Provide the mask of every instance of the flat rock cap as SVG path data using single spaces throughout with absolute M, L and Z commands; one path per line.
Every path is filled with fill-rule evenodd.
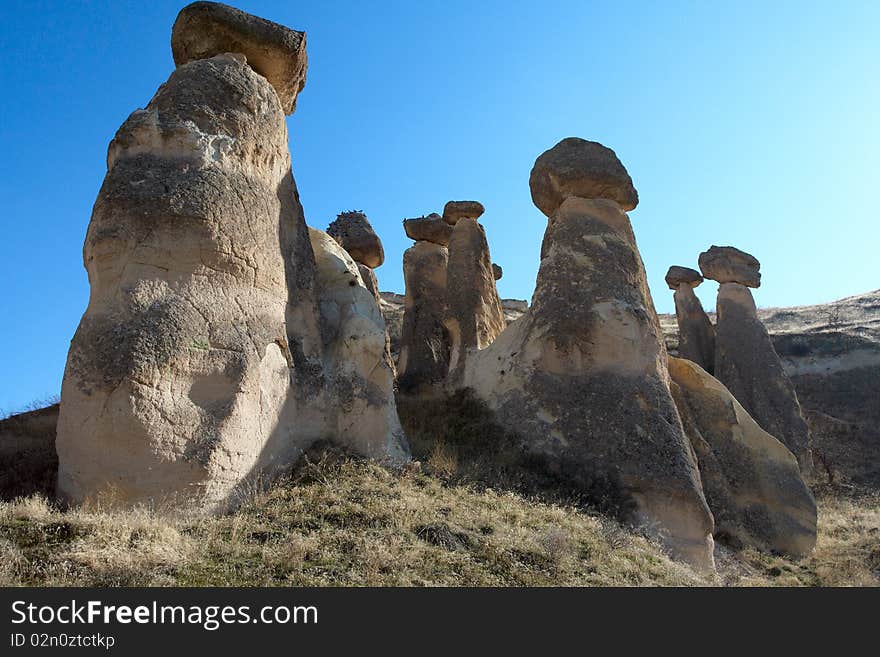
M 351 211 L 339 214 L 326 231 L 342 248 L 346 250 L 355 262 L 373 268 L 381 266 L 384 261 L 384 249 L 378 236 L 373 229 L 365 214 L 359 211 Z
M 467 218 L 477 219 L 484 213 L 485 209 L 483 205 L 477 201 L 448 201 L 444 207 L 442 219 L 451 225 L 455 225 L 460 219 Z
M 704 277 L 722 283 L 736 283 L 755 288 L 759 287 L 761 279 L 759 261 L 753 256 L 734 247 L 728 246 L 721 247 L 713 245 L 706 251 L 700 254 L 698 263 Z
M 697 287 L 704 281 L 703 276 L 697 271 L 688 267 L 678 266 L 671 266 L 666 274 L 665 279 L 670 289 L 675 290 L 682 284 L 686 284 L 692 287 Z
M 442 220 L 441 216 L 435 212 L 426 216 L 415 218 L 405 219 L 403 222 L 404 229 L 408 237 L 416 241 L 428 241 L 443 246 L 448 246 L 453 230 L 453 226 Z
M 531 171 L 529 183 L 533 202 L 549 218 L 567 197 L 574 196 L 589 199 L 608 199 L 617 202 L 624 211 L 633 210 L 638 204 L 638 194 L 628 173 L 614 151 L 598 143 L 574 137 L 568 137 L 538 157 Z
M 307 62 L 305 34 L 221 3 L 199 1 L 186 6 L 179 13 L 172 29 L 171 46 L 175 65 L 180 66 L 195 60 L 206 59 L 226 52 L 243 54 L 252 68 L 267 79 L 275 90 L 286 114 L 292 114 L 296 106 L 297 95 L 305 85 Z

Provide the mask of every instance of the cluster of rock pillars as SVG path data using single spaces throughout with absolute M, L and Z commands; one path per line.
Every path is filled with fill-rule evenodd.
M 293 177 L 285 121 L 306 81 L 306 35 L 218 3 L 197 2 L 181 10 L 171 40 L 176 69 L 146 107 L 130 114 L 109 145 L 106 177 L 95 204 L 83 251 L 91 288 L 89 304 L 70 346 L 57 429 L 58 493 L 69 503 L 188 503 L 213 512 L 231 507 L 244 488 L 273 478 L 320 440 L 396 467 L 411 458 L 395 405 L 395 395 L 435 397 L 468 388 L 493 413 L 494 421 L 516 439 L 511 448 L 535 457 L 566 483 L 611 501 L 622 519 L 658 536 L 673 554 L 702 569 L 713 569 L 713 539 L 795 555 L 809 553 L 816 540 L 816 506 L 802 475 L 810 468 L 809 436 L 795 393 L 756 314 L 750 288 L 760 285 L 759 261 L 732 247 L 713 247 L 699 256 L 700 271 L 673 266 L 668 273 L 680 328 L 680 358 L 668 357 L 628 214 L 639 202 L 631 178 L 613 151 L 595 142 L 568 137 L 538 157 L 530 175 L 531 198 L 548 219 L 533 302 L 522 317 L 506 326 L 496 285 L 502 269 L 492 263 L 478 201 L 452 201 L 438 214 L 404 220 L 404 230 L 416 243 L 403 255 L 406 291 L 400 358 L 394 371 L 374 271 L 385 260 L 381 242 L 362 212 L 341 213 L 325 232 L 307 227 Z M 693 290 L 705 277 L 720 282 L 716 325 L 711 324 Z

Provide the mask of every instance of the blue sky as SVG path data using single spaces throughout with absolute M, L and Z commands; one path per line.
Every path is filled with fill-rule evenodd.
M 386 264 L 377 271 L 382 289 L 403 292 L 401 253 L 411 244 L 400 227 L 402 218 L 440 210 L 449 199 L 480 199 L 494 260 L 503 266 L 502 297 L 531 297 L 546 220 L 530 201 L 528 175 L 535 158 L 566 135 L 597 140 L 616 150 L 640 191 L 641 204 L 631 215 L 658 311 L 672 311 L 672 298 L 662 279 L 669 264 L 695 266 L 698 253 L 713 244 L 740 246 L 761 259 L 764 284 L 755 294 L 760 306 L 818 303 L 880 287 L 876 199 L 880 186 L 880 2 L 544 2 L 492 1 L 360 2 L 240 0 L 236 6 L 308 33 L 309 79 L 289 124 L 294 170 L 309 224 L 324 229 L 339 210 L 364 209 L 385 243 Z M 80 253 L 92 205 L 105 173 L 106 145 L 129 113 L 145 104 L 173 69 L 169 31 L 182 1 L 13 2 L 1 0 L 0 5 L 0 60 L 3 227 L 0 263 L 4 285 L 0 331 L 0 409 L 12 409 L 59 390 L 68 344 L 88 300 L 88 285 Z M 714 307 L 715 284 L 707 283 L 697 290 L 707 308 Z

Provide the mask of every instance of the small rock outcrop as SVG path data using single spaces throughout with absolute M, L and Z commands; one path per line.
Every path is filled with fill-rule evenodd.
M 778 356 L 766 328 L 758 317 L 755 303 L 749 288 L 737 282 L 725 282 L 720 285 L 716 306 L 716 350 L 714 374 L 729 390 L 763 429 L 780 440 L 796 457 L 804 471 L 809 471 L 812 467 L 808 425 L 803 416 L 795 389 Z
M 687 434 L 698 458 L 703 488 L 715 521 L 715 536 L 737 548 L 751 546 L 765 551 L 788 554 L 797 557 L 808 554 L 816 543 L 817 511 L 814 499 L 802 477 L 796 458 L 782 443 L 761 428 L 723 385 L 692 361 L 669 357 L 669 368 L 673 394 Z
M 550 218 L 542 246 L 543 254 L 531 307 L 487 348 L 469 357 L 463 383 L 493 410 L 499 424 L 516 437 L 524 455 L 625 520 L 655 530 L 671 551 L 700 568 L 713 569 L 713 521 L 701 489 L 697 465 L 671 396 L 664 345 L 630 222 L 618 199 L 633 207 L 637 197 L 626 170 L 609 149 L 581 139 L 567 139 L 537 158 L 531 177 L 533 199 Z M 587 198 L 576 194 L 604 194 L 604 198 Z
M 56 431 L 59 409 L 58 403 L 47 407 L 13 415 L 0 420 L 0 500 L 7 501 L 38 494 L 52 500 L 55 496 L 58 465 L 58 460 L 55 447 Z
M 428 241 L 443 246 L 448 246 L 453 230 L 453 226 L 442 219 L 440 215 L 433 213 L 426 216 L 416 218 L 406 219 L 403 222 L 404 229 L 408 237 L 416 241 Z
M 674 298 L 677 322 L 679 327 L 679 339 L 678 352 L 681 357 L 694 362 L 710 373 L 714 370 L 715 348 L 715 329 L 693 290 L 703 282 L 703 277 L 695 270 L 685 267 L 671 266 L 665 278 L 670 289 L 674 290 Z
M 494 263 L 492 265 L 493 274 L 495 281 L 500 280 L 503 276 L 503 270 L 501 266 Z
M 337 241 L 350 255 L 354 261 L 374 269 L 382 265 L 384 261 L 384 251 L 381 241 L 363 212 L 352 211 L 339 214 L 337 218 L 328 226 L 327 233 Z
M 400 353 L 398 361 L 398 385 L 401 392 L 414 394 L 429 393 L 436 390 L 445 380 L 449 369 L 451 342 L 445 323 L 447 283 L 447 269 L 449 254 L 447 247 L 428 241 L 418 241 L 404 252 L 403 263 L 405 286 L 404 314 L 400 340 Z
M 617 157 L 614 151 L 598 143 L 570 136 L 541 155 L 535 163 L 529 181 L 533 202 L 546 216 L 551 217 L 564 200 L 570 196 L 587 199 L 606 199 L 614 201 L 625 211 L 633 210 L 638 203 L 638 194 L 628 173 Z
M 450 341 L 450 376 L 453 381 L 461 376 L 470 351 L 483 349 L 490 345 L 505 328 L 506 323 L 495 283 L 495 275 L 485 231 L 475 218 L 463 217 L 456 222 L 449 244 L 445 323 Z
M 754 288 L 759 287 L 761 282 L 760 263 L 755 257 L 734 247 L 728 246 L 721 247 L 713 245 L 699 256 L 699 267 L 705 277 L 720 283 L 735 283 Z
M 485 211 L 484 207 L 479 201 L 448 201 L 444 207 L 442 219 L 451 225 L 455 225 L 460 219 L 468 218 L 469 219 L 478 219 Z
M 172 29 L 171 47 L 175 65 L 179 66 L 230 52 L 239 53 L 245 56 L 250 67 L 266 79 L 276 92 L 284 113 L 288 115 L 294 113 L 298 93 L 305 87 L 307 63 L 305 34 L 223 4 L 214 2 L 195 2 L 181 9 Z
M 362 280 L 358 265 L 344 249 L 326 233 L 310 228 L 309 232 L 316 263 L 316 289 L 319 306 L 324 347 L 325 370 L 329 389 L 328 405 L 333 409 L 335 417 L 330 424 L 331 441 L 359 455 L 396 465 L 402 464 L 409 458 L 409 449 L 397 415 L 394 393 L 394 371 L 386 360 L 387 338 L 386 326 L 375 297 Z

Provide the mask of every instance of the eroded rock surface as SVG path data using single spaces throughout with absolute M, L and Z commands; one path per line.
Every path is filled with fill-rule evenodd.
M 721 283 L 717 302 L 715 375 L 728 389 L 763 429 L 781 441 L 797 458 L 802 468 L 809 471 L 812 463 L 809 444 L 809 430 L 802 413 L 796 392 L 778 357 L 766 328 L 758 317 L 754 300 L 748 287 L 738 283 Z
M 672 266 L 665 277 L 669 287 L 674 290 L 674 298 L 679 334 L 678 352 L 681 357 L 693 361 L 710 373 L 714 370 L 715 350 L 715 329 L 704 310 L 700 301 L 694 292 L 694 288 L 701 284 L 703 279 L 699 272 L 686 267 Z
M 755 289 L 761 285 L 760 262 L 753 256 L 734 247 L 728 246 L 721 247 L 713 245 L 699 256 L 699 267 L 705 277 L 721 283 L 738 283 Z
M 703 488 L 715 521 L 715 536 L 737 548 L 751 546 L 765 551 L 800 556 L 808 554 L 816 543 L 817 506 L 802 476 L 795 456 L 779 441 L 761 428 L 723 385 L 692 361 L 670 357 L 669 365 L 673 394 L 687 434 L 697 455 Z
M 551 215 L 542 247 L 542 259 L 531 307 L 489 346 L 468 359 L 464 383 L 495 412 L 498 422 L 517 437 L 523 452 L 562 479 L 578 487 L 586 495 L 630 522 L 655 529 L 673 552 L 700 568 L 712 569 L 713 521 L 702 492 L 695 459 L 670 394 L 665 352 L 644 269 L 628 218 L 616 200 L 580 198 L 569 193 Z M 545 153 L 538 160 L 535 168 L 556 179 Z
M 540 156 L 533 167 L 529 182 L 533 202 L 549 218 L 565 199 L 572 196 L 589 199 L 608 199 L 617 202 L 624 211 L 633 210 L 638 203 L 638 194 L 629 175 L 614 151 L 598 143 L 574 137 L 570 137 L 563 140 Z
M 404 220 L 403 225 L 407 236 L 416 241 L 424 240 L 447 247 L 453 230 L 453 226 L 445 221 L 436 212 L 426 216 Z
M 448 251 L 446 247 L 426 241 L 418 241 L 403 254 L 403 266 L 406 289 L 398 366 L 398 382 L 401 392 L 416 393 L 433 391 L 445 381 L 449 367 L 451 340 L 444 323 L 446 307 Z
M 290 166 L 284 113 L 274 88 L 238 56 L 221 55 L 179 66 L 145 109 L 134 112 L 121 127 L 108 149 L 108 171 L 94 208 L 83 251 L 91 288 L 89 305 L 72 341 L 63 384 L 58 431 L 59 493 L 71 502 L 99 500 L 127 503 L 193 499 L 206 509 L 224 505 L 238 484 L 255 473 L 267 474 L 289 463 L 320 430 L 304 420 L 294 428 L 285 420 L 297 395 L 291 395 L 291 366 L 295 367 L 295 385 L 307 387 L 321 346 L 311 291 L 314 264 Z
M 467 218 L 472 219 L 478 219 L 485 211 L 484 207 L 479 201 L 448 201 L 444 207 L 442 218 L 447 223 L 454 225 L 461 219 Z
M 269 82 L 276 91 L 285 114 L 292 114 L 296 106 L 297 95 L 305 85 L 307 63 L 305 34 L 221 3 L 201 1 L 192 3 L 181 10 L 173 26 L 171 44 L 175 64 L 181 66 L 190 62 L 209 58 L 226 53 L 239 53 L 245 56 L 249 65 Z
M 485 230 L 475 219 L 463 218 L 456 223 L 449 245 L 445 324 L 450 338 L 450 375 L 454 380 L 460 376 L 471 351 L 483 349 L 490 345 L 504 329 L 506 324 L 495 282 L 495 277 Z
M 374 269 L 382 265 L 384 261 L 384 249 L 381 242 L 364 213 L 353 211 L 339 214 L 327 229 L 327 233 L 332 237 L 348 252 L 355 262 L 362 264 Z

